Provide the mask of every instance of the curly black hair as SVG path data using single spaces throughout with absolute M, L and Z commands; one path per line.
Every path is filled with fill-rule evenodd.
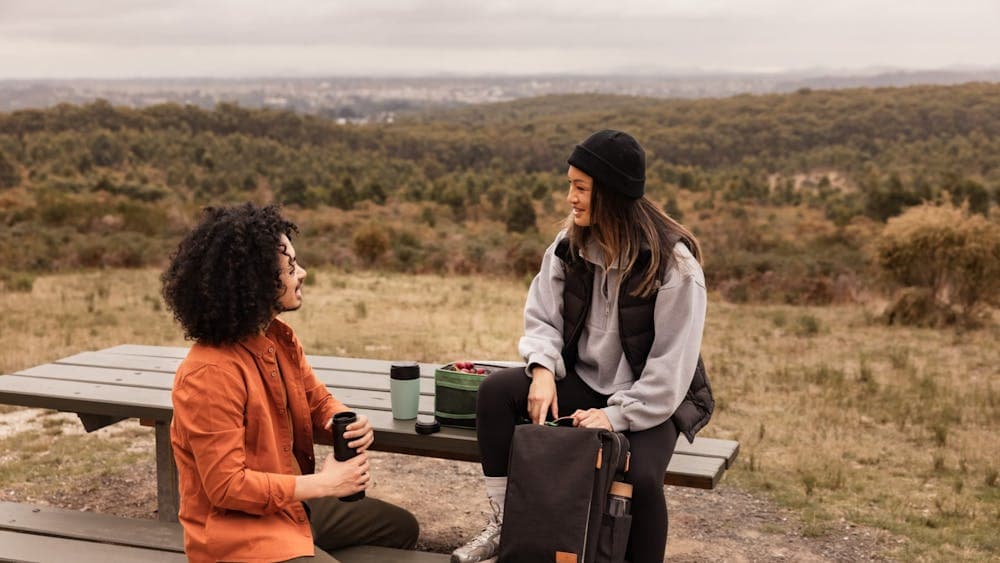
M 210 345 L 233 344 L 260 331 L 273 316 L 282 287 L 278 255 L 281 235 L 291 236 L 299 231 L 295 224 L 283 218 L 277 205 L 262 207 L 248 203 L 238 206 L 205 208 L 201 221 L 179 244 L 170 264 L 161 276 L 163 298 L 184 330 L 186 338 Z

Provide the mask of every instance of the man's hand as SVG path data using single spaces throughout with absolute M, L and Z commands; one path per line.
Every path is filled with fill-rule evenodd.
M 327 496 L 344 497 L 368 489 L 371 483 L 370 468 L 367 453 L 360 453 L 355 457 L 343 462 L 338 462 L 331 453 L 326 458 L 321 469 L 315 474 L 297 476 L 293 500 L 297 501 Z
M 575 426 L 587 428 L 601 428 L 606 430 L 613 431 L 610 421 L 604 411 L 600 409 L 588 409 L 586 410 L 577 410 L 571 415 Z
M 366 451 L 374 441 L 374 436 L 373 429 L 367 417 L 362 414 L 357 414 L 357 420 L 353 423 L 348 425 L 344 433 L 344 437 L 348 440 L 348 447 L 356 449 L 360 453 Z
M 553 418 L 558 418 L 558 409 L 557 394 L 554 374 L 549 370 L 541 366 L 535 366 L 532 371 L 532 382 L 529 389 L 528 398 L 528 411 L 531 421 L 536 424 L 543 424 L 550 407 Z

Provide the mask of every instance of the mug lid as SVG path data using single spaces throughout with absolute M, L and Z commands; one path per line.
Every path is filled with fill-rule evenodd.
M 438 432 L 441 428 L 440 422 L 433 418 L 421 416 L 415 423 L 415 430 L 417 434 L 426 435 Z
M 420 371 L 418 363 L 413 361 L 402 361 L 400 362 L 392 362 L 390 369 L 390 376 L 392 379 L 405 380 L 410 380 L 420 378 Z

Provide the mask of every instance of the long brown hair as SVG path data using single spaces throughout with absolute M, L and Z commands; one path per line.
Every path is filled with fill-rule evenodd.
M 691 252 L 700 264 L 702 260 L 701 246 L 692 232 L 670 217 L 655 203 L 645 195 L 638 199 L 630 199 L 610 189 L 604 189 L 595 180 L 590 203 L 591 226 L 581 227 L 574 224 L 572 213 L 566 220 L 571 251 L 574 255 L 586 247 L 592 237 L 601 248 L 606 258 L 606 264 L 612 264 L 617 259 L 623 272 L 623 278 L 630 275 L 641 275 L 640 282 L 633 296 L 648 297 L 658 289 L 661 280 L 674 259 L 672 242 L 679 237 L 688 241 Z M 649 249 L 651 256 L 644 272 L 631 272 L 643 247 Z

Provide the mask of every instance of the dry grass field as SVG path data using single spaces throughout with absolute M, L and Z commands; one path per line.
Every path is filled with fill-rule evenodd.
M 812 307 L 733 305 L 712 299 L 703 351 L 718 401 L 717 414 L 704 434 L 742 441 L 739 463 L 726 476 L 727 485 L 774 500 L 798 514 L 805 535 L 820 538 L 841 533 L 845 526 L 860 525 L 884 530 L 884 556 L 906 560 L 982 560 L 1000 558 L 1000 372 L 1000 327 L 961 333 L 879 325 L 873 312 L 858 306 Z M 525 287 L 523 282 L 465 277 L 411 276 L 324 270 L 310 273 L 303 310 L 286 315 L 310 353 L 440 362 L 464 358 L 515 359 Z M 160 302 L 155 270 L 113 270 L 37 278 L 31 291 L 1 293 L 0 372 L 6 373 L 78 352 L 125 343 L 184 345 L 178 329 Z M 0 490 L 30 499 L 45 498 L 54 473 L 65 479 L 88 478 L 99 496 L 112 484 L 129 486 L 128 465 L 135 462 L 137 452 L 64 433 L 65 419 L 55 415 L 30 432 L 0 431 Z M 126 427 L 116 431 L 127 438 L 144 430 Z

